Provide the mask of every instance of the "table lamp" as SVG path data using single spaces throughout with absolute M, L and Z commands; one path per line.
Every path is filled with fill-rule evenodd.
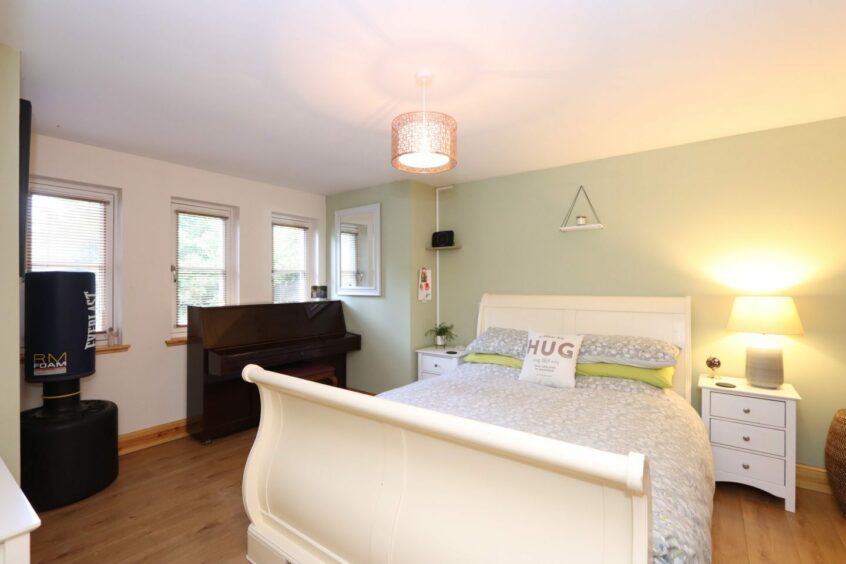
M 763 388 L 778 389 L 783 382 L 783 354 L 779 343 L 769 336 L 776 335 L 802 335 L 803 330 L 794 301 L 791 297 L 749 296 L 750 297 L 735 297 L 728 325 L 729 331 L 761 334 L 762 336 L 755 345 L 748 346 L 746 352 L 746 378 L 750 385 Z

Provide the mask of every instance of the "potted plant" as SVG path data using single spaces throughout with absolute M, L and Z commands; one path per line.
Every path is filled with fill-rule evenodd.
M 426 332 L 425 336 L 434 335 L 435 337 L 435 344 L 439 347 L 443 347 L 456 339 L 456 335 L 453 330 L 454 326 L 453 324 L 447 324 L 442 322 Z

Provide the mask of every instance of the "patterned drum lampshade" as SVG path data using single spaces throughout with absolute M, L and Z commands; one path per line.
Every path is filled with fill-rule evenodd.
M 426 89 L 432 84 L 433 74 L 430 70 L 422 69 L 415 74 L 416 83 L 422 90 L 422 111 L 414 111 L 401 114 L 393 119 L 391 137 L 391 164 L 398 170 L 414 173 L 436 173 L 450 170 L 457 165 L 456 153 L 457 143 L 457 122 L 452 116 L 439 112 L 427 111 L 426 100 Z
M 455 119 L 444 113 L 428 111 L 415 111 L 398 115 L 392 122 L 392 165 L 399 170 L 415 173 L 435 173 L 450 170 L 456 166 L 457 124 Z

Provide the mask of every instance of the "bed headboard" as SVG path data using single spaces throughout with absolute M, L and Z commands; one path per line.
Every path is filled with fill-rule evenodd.
M 537 295 L 507 295 L 483 294 L 480 304 L 477 327 L 477 335 L 492 326 L 518 329 L 580 334 L 611 334 L 650 337 L 670 342 L 681 348 L 673 383 L 673 390 L 690 402 L 692 377 L 690 297 L 624 297 Z

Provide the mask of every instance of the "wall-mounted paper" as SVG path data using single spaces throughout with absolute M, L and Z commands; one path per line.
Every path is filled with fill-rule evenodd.
M 432 277 L 431 269 L 425 268 L 420 268 L 418 283 L 418 300 L 423 303 L 430 301 L 432 297 L 432 289 L 431 285 Z

